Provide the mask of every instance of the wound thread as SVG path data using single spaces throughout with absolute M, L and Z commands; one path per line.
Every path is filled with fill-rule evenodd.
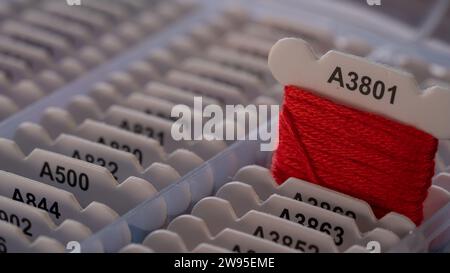
M 376 217 L 382 217 L 391 210 L 405 215 L 418 225 L 423 219 L 423 203 L 426 198 L 434 172 L 434 160 L 437 149 L 438 140 L 431 135 L 408 125 L 401 124 L 377 115 L 347 107 L 294 86 L 286 86 L 282 111 L 280 115 L 279 132 L 279 145 L 273 156 L 272 163 L 272 174 L 279 185 L 291 177 L 296 177 L 355 197 L 366 201 L 371 205 Z

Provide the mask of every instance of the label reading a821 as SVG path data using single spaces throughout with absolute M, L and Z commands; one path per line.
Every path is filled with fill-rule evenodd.
M 368 96 L 370 95 L 377 100 L 388 99 L 390 104 L 395 104 L 397 88 L 397 85 L 387 88 L 385 83 L 383 81 L 377 80 L 374 81 L 371 77 L 367 76 L 360 76 L 357 72 L 351 71 L 347 73 L 345 81 L 341 67 L 337 66 L 332 73 L 327 81 L 328 83 L 337 82 L 341 88 L 345 88 L 350 91 L 358 91 L 363 95 Z

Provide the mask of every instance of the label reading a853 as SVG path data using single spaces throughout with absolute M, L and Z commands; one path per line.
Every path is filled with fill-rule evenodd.
M 352 71 L 348 72 L 344 78 L 343 72 L 341 67 L 337 66 L 331 74 L 327 82 L 330 83 L 337 82 L 341 88 L 345 88 L 349 91 L 357 91 L 361 94 L 366 96 L 370 96 L 377 100 L 388 100 L 390 104 L 395 104 L 396 98 L 397 86 L 387 87 L 383 81 L 379 80 L 375 80 L 370 77 L 365 75 L 361 75 L 356 72 Z

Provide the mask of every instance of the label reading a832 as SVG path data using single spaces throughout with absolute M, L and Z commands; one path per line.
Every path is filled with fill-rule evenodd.
M 377 100 L 387 99 L 390 104 L 395 104 L 396 94 L 397 90 L 397 86 L 387 87 L 383 81 L 379 80 L 374 80 L 370 77 L 365 75 L 361 76 L 357 72 L 351 71 L 347 73 L 345 79 L 341 67 L 337 66 L 332 73 L 329 78 L 327 82 L 330 83 L 337 82 L 341 88 L 345 88 L 350 91 L 358 91 L 363 95 L 368 96 L 370 95 Z

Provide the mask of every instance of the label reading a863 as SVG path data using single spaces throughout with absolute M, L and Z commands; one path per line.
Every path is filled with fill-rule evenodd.
M 363 95 L 367 96 L 371 96 L 377 100 L 387 99 L 390 104 L 395 104 L 397 88 L 397 86 L 387 87 L 383 81 L 379 80 L 374 80 L 370 77 L 365 75 L 360 76 L 357 72 L 351 71 L 347 73 L 345 79 L 341 67 L 337 66 L 332 73 L 329 78 L 327 82 L 330 83 L 337 82 L 341 88 L 345 88 L 350 91 L 358 91 Z

